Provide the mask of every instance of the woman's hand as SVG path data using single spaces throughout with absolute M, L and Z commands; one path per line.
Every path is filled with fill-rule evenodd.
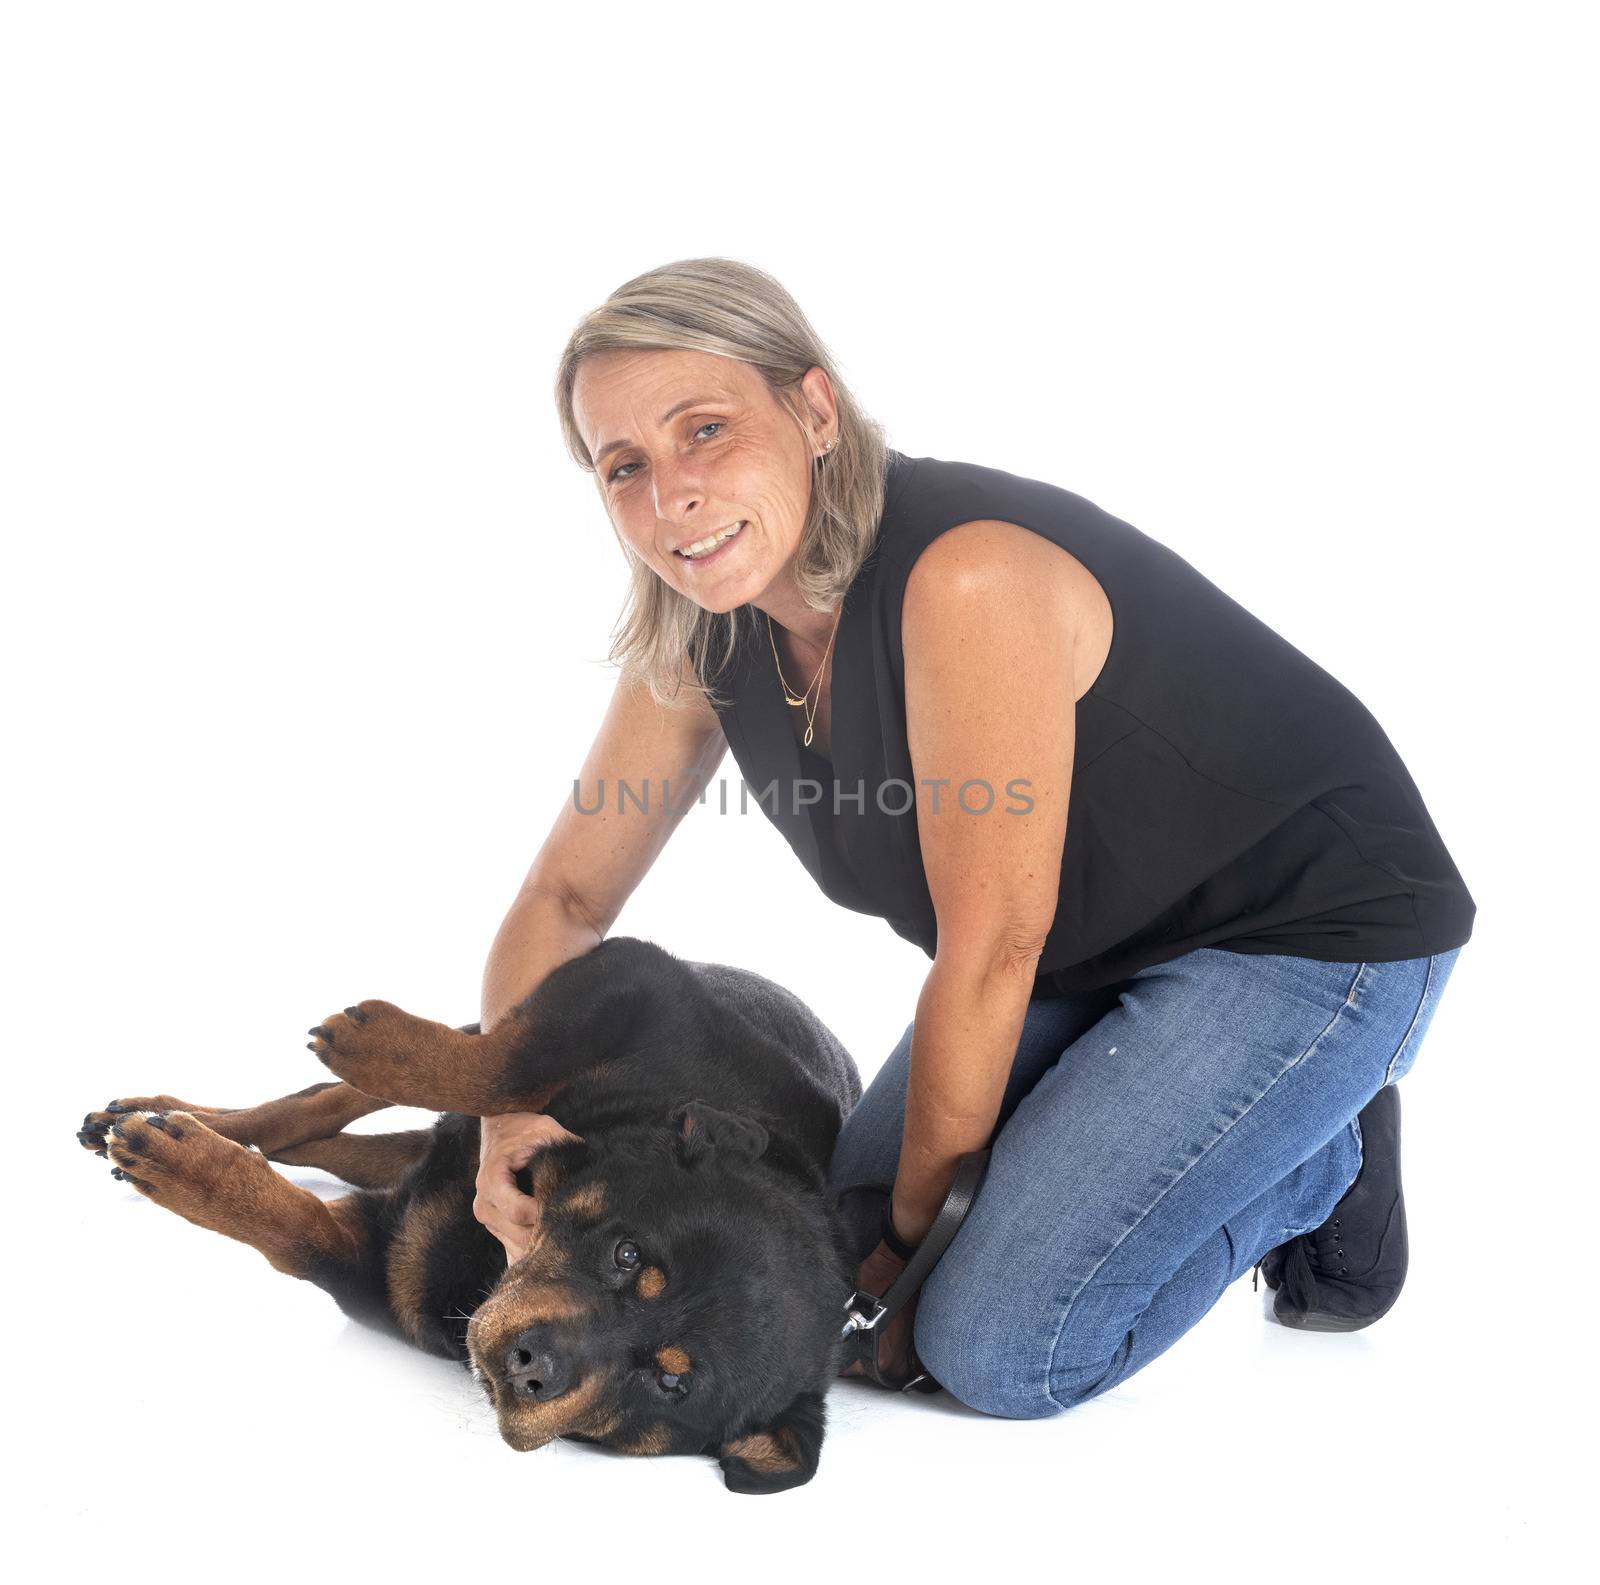
M 579 1139 L 546 1113 L 506 1113 L 480 1119 L 480 1164 L 473 1207 L 474 1216 L 505 1246 L 508 1264 L 516 1262 L 529 1247 L 542 1210 L 533 1198 L 520 1192 L 514 1176 L 541 1149 L 557 1143 Z
M 874 1333 L 878 1369 L 892 1380 L 903 1377 L 908 1373 L 908 1363 L 917 1295 L 913 1295 L 888 1321 L 880 1322 Z M 856 1284 L 881 1300 L 908 1264 L 881 1242 L 868 1254 L 860 1269 Z M 864 1377 L 865 1372 L 860 1360 L 852 1360 L 851 1364 L 839 1374 L 843 1377 Z

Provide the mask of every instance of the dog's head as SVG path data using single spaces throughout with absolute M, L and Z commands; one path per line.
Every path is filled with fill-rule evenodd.
M 771 1493 L 804 1483 L 815 1473 L 824 1431 L 824 1396 L 842 1359 L 839 1332 L 855 1266 L 823 1183 L 808 1184 L 768 1159 L 776 1143 L 761 1121 L 694 1101 L 677 1108 L 663 1126 L 622 1128 L 543 1152 L 533 1167 L 533 1195 L 542 1212 L 533 1243 L 474 1314 L 466 1337 L 475 1374 L 495 1406 L 503 1439 L 523 1451 L 560 1437 L 636 1454 L 710 1453 L 718 1457 L 731 1490 Z

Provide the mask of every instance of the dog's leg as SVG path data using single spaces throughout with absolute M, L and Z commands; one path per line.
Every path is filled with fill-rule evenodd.
M 504 1251 L 472 1216 L 470 1179 L 439 1186 L 419 1200 L 388 1192 L 389 1182 L 426 1154 L 434 1137 L 432 1129 L 385 1135 L 346 1135 L 287 1148 L 284 1153 L 348 1177 L 369 1176 L 374 1185 L 327 1203 L 279 1175 L 259 1152 L 224 1138 L 191 1114 L 178 1113 L 119 1116 L 108 1131 L 108 1149 L 117 1173 L 141 1193 L 193 1223 L 255 1247 L 278 1271 L 316 1283 L 354 1319 L 390 1331 L 444 1358 L 465 1359 L 465 1312 L 504 1271 Z M 444 1244 L 444 1262 L 434 1261 L 433 1250 Z
M 267 1152 L 271 1160 L 282 1164 L 309 1166 L 324 1170 L 362 1189 L 381 1189 L 395 1187 L 407 1171 L 425 1157 L 434 1136 L 431 1129 L 381 1134 L 338 1134 L 328 1139 L 317 1139 Z
M 165 1114 L 131 1113 L 117 1117 L 106 1132 L 107 1148 L 119 1174 L 147 1197 L 185 1219 L 256 1248 L 278 1271 L 323 1285 L 342 1302 L 352 1286 L 359 1285 L 369 1263 L 369 1217 L 374 1196 L 359 1193 L 326 1203 L 276 1173 L 263 1155 L 221 1135 L 195 1115 L 179 1111 Z
M 395 1103 L 482 1116 L 543 1109 L 569 1081 L 615 1058 L 648 1060 L 648 1047 L 667 1051 L 704 1035 L 700 1012 L 704 997 L 689 967 L 652 943 L 622 936 L 604 941 L 592 950 L 558 966 L 486 1035 L 475 1024 L 459 1028 L 420 1019 L 383 1000 L 362 1001 L 312 1028 L 310 1047 L 331 1070 L 360 1090 Z
M 381 1097 L 388 1103 L 481 1116 L 542 1109 L 571 1075 L 561 1074 L 558 1081 L 510 1095 L 503 1081 L 531 1036 L 526 1022 L 512 1014 L 484 1035 L 419 1018 L 384 1000 L 366 1000 L 329 1017 L 312 1029 L 310 1047 L 331 1070 L 362 1093 Z
M 198 1117 L 215 1133 L 243 1145 L 253 1145 L 276 1160 L 278 1151 L 311 1141 L 330 1138 L 358 1118 L 390 1105 L 338 1081 L 326 1081 L 248 1109 L 198 1107 L 166 1095 L 118 1099 L 86 1115 L 77 1138 L 88 1149 L 104 1156 L 106 1131 L 122 1116 L 137 1112 L 182 1112 Z

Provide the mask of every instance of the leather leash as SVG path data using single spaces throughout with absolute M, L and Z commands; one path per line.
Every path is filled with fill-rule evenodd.
M 878 1328 L 900 1310 L 924 1283 L 970 1210 L 987 1167 L 989 1147 L 963 1154 L 939 1213 L 905 1267 L 881 1298 L 864 1289 L 853 1288 L 844 1302 L 846 1316 L 839 1334 L 846 1344 L 844 1366 L 857 1360 L 868 1378 L 880 1386 L 896 1391 L 916 1390 L 927 1394 L 943 1389 L 922 1364 L 908 1340 L 909 1375 L 903 1381 L 886 1377 L 876 1361 Z M 837 1191 L 839 1197 L 854 1190 L 873 1189 L 889 1194 L 893 1185 L 867 1181 L 850 1184 Z

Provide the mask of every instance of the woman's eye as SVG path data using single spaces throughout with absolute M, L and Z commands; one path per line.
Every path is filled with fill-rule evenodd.
M 631 1270 L 637 1267 L 641 1259 L 640 1251 L 636 1243 L 631 1240 L 622 1240 L 615 1246 L 613 1258 L 616 1265 L 622 1270 Z
M 608 476 L 608 482 L 614 482 L 620 477 L 632 477 L 624 474 L 624 469 L 636 468 L 640 465 L 636 463 L 625 463 L 617 466 Z M 696 436 L 706 429 L 714 429 L 719 430 L 726 426 L 724 421 L 708 421 L 697 428 L 695 432 Z
M 657 1383 L 662 1391 L 679 1396 L 687 1394 L 689 1390 L 688 1377 L 676 1373 L 666 1372 L 658 1372 L 656 1378 Z

